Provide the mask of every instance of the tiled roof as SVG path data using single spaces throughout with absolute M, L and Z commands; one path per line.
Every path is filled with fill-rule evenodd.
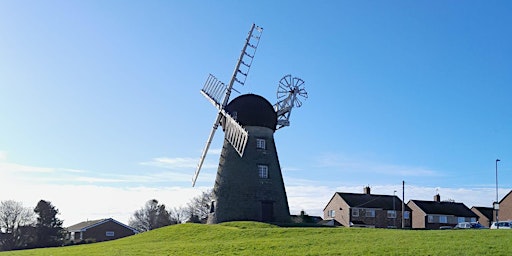
M 85 230 L 107 222 L 111 221 L 119 225 L 131 230 L 135 233 L 139 232 L 133 228 L 115 220 L 111 218 L 107 218 L 109 219 L 104 219 L 88 221 L 81 222 L 79 223 L 66 228 L 67 232 L 72 232 L 85 231 Z
M 336 192 L 350 207 L 367 208 L 377 208 L 385 210 L 401 210 L 402 205 L 402 201 L 396 196 L 388 195 L 364 194 L 352 193 L 346 193 Z M 406 205 L 404 205 L 407 212 L 412 210 Z M 392 205 L 394 201 L 394 206 Z
M 493 216 L 493 208 L 489 207 L 472 207 L 474 208 L 484 215 L 487 218 L 492 220 Z
M 66 229 L 69 231 L 79 231 L 83 229 L 85 229 L 96 224 L 105 220 L 106 219 L 98 219 L 100 220 L 96 220 L 84 221 L 79 223 L 68 227 Z
M 479 217 L 462 203 L 451 202 L 443 201 L 440 202 L 434 201 L 410 200 L 413 202 L 423 211 L 427 214 L 452 215 L 460 217 Z

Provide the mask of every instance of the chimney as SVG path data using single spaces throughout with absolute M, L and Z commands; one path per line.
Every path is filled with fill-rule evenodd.
M 436 202 L 440 202 L 441 200 L 439 193 L 438 195 L 437 193 L 434 197 L 434 201 Z
M 369 196 L 370 192 L 370 188 L 371 187 L 368 186 L 364 187 L 364 194 L 368 194 Z

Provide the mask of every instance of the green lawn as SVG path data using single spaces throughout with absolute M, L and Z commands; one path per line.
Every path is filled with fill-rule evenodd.
M 403 230 L 348 228 L 285 228 L 254 222 L 234 222 L 216 225 L 184 224 L 170 226 L 118 240 L 93 244 L 43 249 L 3 252 L 0 256 L 11 255 L 19 256 L 26 255 L 163 255 L 512 255 L 512 230 Z

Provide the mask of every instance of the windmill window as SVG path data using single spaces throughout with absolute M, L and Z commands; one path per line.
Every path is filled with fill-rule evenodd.
M 257 138 L 256 141 L 256 148 L 259 149 L 266 149 L 266 143 L 265 139 L 263 139 Z
M 263 179 L 267 179 L 268 177 L 268 166 L 266 165 L 258 165 L 258 170 L 259 178 Z
M 215 201 L 212 201 L 210 207 L 210 213 L 214 213 L 215 211 Z
M 109 237 L 113 237 L 115 234 L 115 232 L 113 231 L 106 231 L 106 236 Z

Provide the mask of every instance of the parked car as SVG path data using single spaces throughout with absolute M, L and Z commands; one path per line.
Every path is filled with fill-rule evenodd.
M 496 222 L 493 222 L 490 228 L 491 229 L 511 229 L 512 227 L 512 221 L 499 221 L 497 225 Z
M 487 228 L 477 222 L 460 222 L 462 223 L 458 223 L 454 228 L 455 229 L 480 229 Z

